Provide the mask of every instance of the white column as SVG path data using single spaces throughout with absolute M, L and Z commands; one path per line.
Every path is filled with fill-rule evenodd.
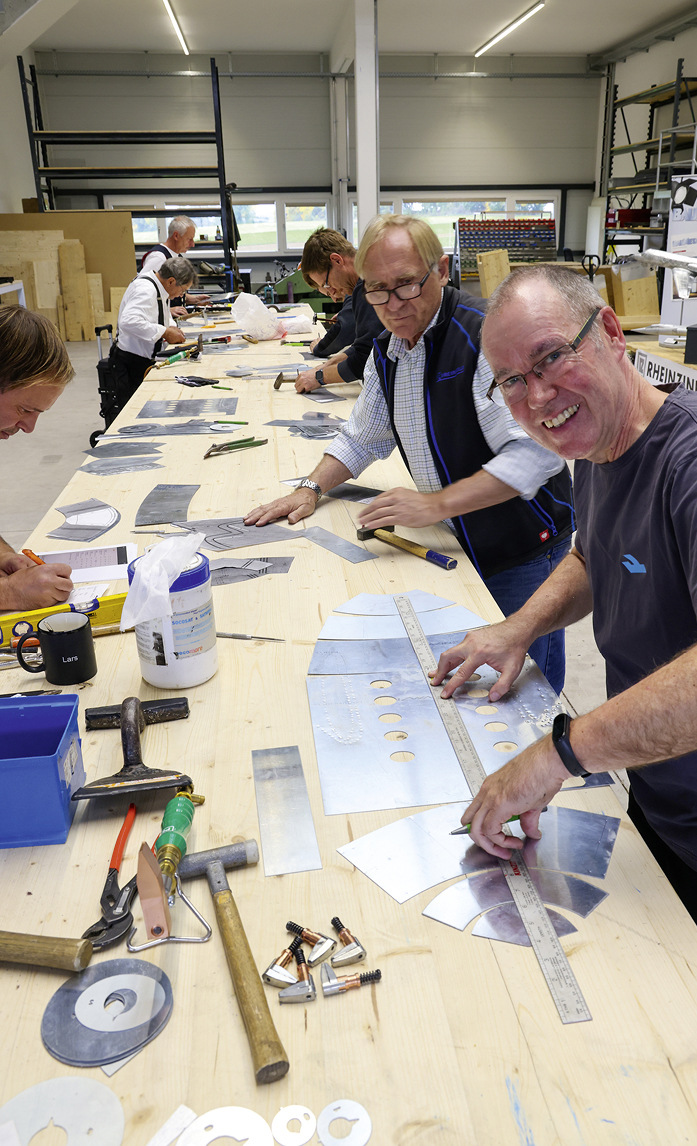
M 336 228 L 345 232 L 351 240 L 351 223 L 348 198 L 348 187 L 350 179 L 349 164 L 348 106 L 347 79 L 343 75 L 334 77 L 331 82 L 331 101 L 330 105 L 331 123 L 332 167 L 332 188 L 336 210 Z
M 371 218 L 379 212 L 379 95 L 377 25 L 377 0 L 354 0 L 355 10 L 355 108 L 356 130 L 356 177 L 359 239 Z

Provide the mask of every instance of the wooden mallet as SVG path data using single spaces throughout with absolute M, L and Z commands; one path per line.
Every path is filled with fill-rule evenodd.
M 375 529 L 357 528 L 357 539 L 363 541 L 368 539 L 375 538 L 395 547 L 399 548 L 448 570 L 456 569 L 457 563 L 456 559 L 452 558 L 402 537 L 393 533 L 394 525 Z

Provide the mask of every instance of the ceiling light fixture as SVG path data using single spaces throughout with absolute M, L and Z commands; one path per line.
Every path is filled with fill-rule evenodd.
M 163 4 L 182 47 L 184 53 L 188 56 L 190 53 L 179 24 L 173 11 L 169 0 L 163 0 Z
M 545 0 L 540 0 L 488 41 L 473 54 L 475 58 L 479 57 L 505 37 L 516 29 L 545 6 Z

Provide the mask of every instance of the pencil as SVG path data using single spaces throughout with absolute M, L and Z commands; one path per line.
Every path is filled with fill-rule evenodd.
M 23 549 L 22 552 L 25 555 L 30 558 L 31 561 L 40 566 L 46 563 L 32 551 L 28 549 Z

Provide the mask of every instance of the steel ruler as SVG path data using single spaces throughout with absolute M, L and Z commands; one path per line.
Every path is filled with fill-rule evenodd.
M 545 906 L 531 878 L 521 852 L 515 849 L 510 859 L 498 861 L 537 958 L 563 1024 L 590 1021 L 592 1017 Z M 434 691 L 433 697 L 472 794 L 476 795 L 485 777 L 485 773 L 456 705 Z M 430 683 L 429 672 L 436 668 L 436 660 L 412 603 L 408 597 L 395 595 L 395 603 L 426 680 Z

